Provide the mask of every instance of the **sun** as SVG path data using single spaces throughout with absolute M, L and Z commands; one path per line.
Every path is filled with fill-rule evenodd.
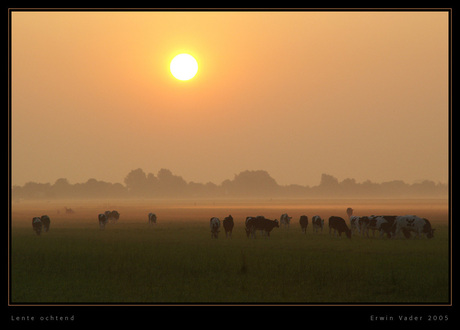
M 180 80 L 188 80 L 194 77 L 198 70 L 198 64 L 194 57 L 185 53 L 181 53 L 183 54 L 176 55 L 173 59 L 170 64 L 170 71 L 174 77 Z

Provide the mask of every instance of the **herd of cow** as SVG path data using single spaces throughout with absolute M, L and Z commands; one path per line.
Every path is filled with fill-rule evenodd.
M 380 234 L 380 238 L 386 234 L 389 238 L 397 238 L 402 233 L 405 238 L 411 238 L 411 231 L 418 237 L 425 235 L 429 238 L 434 238 L 434 229 L 432 229 L 429 220 L 412 215 L 398 216 L 375 215 L 367 216 L 353 216 L 353 209 L 347 208 L 347 214 L 349 218 L 350 228 L 342 217 L 332 216 L 328 218 L 329 230 L 329 235 L 333 231 L 334 236 L 341 235 L 343 232 L 350 240 L 353 234 L 359 233 L 363 236 L 369 237 L 369 230 L 372 230 L 374 237 L 377 230 Z M 263 216 L 252 216 L 246 217 L 245 224 L 245 230 L 248 238 L 256 238 L 256 231 L 260 231 L 262 235 L 269 237 L 273 228 L 283 226 L 288 227 L 292 218 L 286 214 L 282 214 L 279 223 L 277 219 L 273 220 L 267 219 Z M 313 232 L 317 233 L 323 230 L 325 220 L 316 214 L 312 219 Z M 234 226 L 233 217 L 230 215 L 223 220 L 223 226 L 225 231 L 226 237 L 231 237 L 232 231 Z M 217 238 L 220 226 L 220 220 L 216 217 L 212 217 L 210 220 L 211 238 Z M 302 232 L 306 233 L 308 225 L 308 216 L 302 215 L 299 220 Z
M 333 231 L 334 236 L 341 236 L 343 232 L 347 237 L 351 239 L 352 235 L 357 233 L 369 237 L 369 230 L 372 230 L 374 237 L 377 230 L 380 234 L 380 238 L 386 235 L 390 238 L 395 238 L 403 234 L 405 238 L 411 238 L 411 231 L 418 237 L 425 235 L 429 238 L 434 237 L 434 230 L 431 226 L 429 220 L 412 215 L 398 216 L 375 215 L 367 216 L 354 216 L 352 207 L 346 210 L 349 220 L 350 228 L 342 217 L 332 216 L 328 218 L 329 234 Z M 285 227 L 289 227 L 291 218 L 286 214 L 282 214 L 279 223 L 277 219 L 273 220 L 268 219 L 263 216 L 248 216 L 245 220 L 245 230 L 248 238 L 256 238 L 256 232 L 259 231 L 263 236 L 270 237 L 270 232 L 276 227 L 280 228 L 280 224 Z M 32 223 L 33 229 L 37 235 L 41 235 L 41 231 L 48 232 L 50 227 L 50 218 L 46 215 L 32 218 Z M 98 215 L 99 227 L 103 230 L 108 222 L 117 222 L 120 216 L 118 212 L 114 210 L 112 211 L 106 211 Z M 222 221 L 225 232 L 227 238 L 231 238 L 234 225 L 233 217 L 230 215 Z M 213 216 L 210 220 L 211 238 L 218 238 L 218 234 L 220 230 L 220 219 Z M 312 225 L 314 233 L 322 232 L 324 225 L 324 219 L 317 215 L 312 217 Z M 299 220 L 302 232 L 306 233 L 309 222 L 308 216 L 302 215 Z M 153 213 L 148 213 L 148 222 L 151 226 L 157 222 L 157 216 Z

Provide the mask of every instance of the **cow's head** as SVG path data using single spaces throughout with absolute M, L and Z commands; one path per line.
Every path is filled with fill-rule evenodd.
M 431 229 L 427 234 L 427 238 L 433 238 L 434 237 L 434 233 L 435 229 Z
M 279 223 L 277 219 L 274 220 L 275 227 L 279 227 Z
M 350 240 L 351 238 L 351 230 L 347 228 L 345 231 L 346 235 Z

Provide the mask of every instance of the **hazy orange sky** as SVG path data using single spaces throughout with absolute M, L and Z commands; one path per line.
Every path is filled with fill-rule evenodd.
M 266 170 L 280 184 L 318 185 L 323 172 L 333 175 L 340 180 L 353 177 L 359 182 L 369 179 L 378 182 L 400 179 L 410 183 L 425 179 L 447 183 L 448 177 L 448 11 L 360 12 L 153 12 L 35 12 L 13 11 L 11 24 L 12 102 L 12 183 L 22 185 L 29 181 L 54 183 L 58 178 L 67 178 L 70 183 L 85 182 L 90 178 L 121 183 L 130 170 L 138 168 L 155 174 L 164 167 L 188 181 L 219 183 L 244 170 Z M 197 75 L 189 81 L 178 81 L 169 72 L 169 63 L 175 55 L 184 52 L 194 55 L 200 66 Z

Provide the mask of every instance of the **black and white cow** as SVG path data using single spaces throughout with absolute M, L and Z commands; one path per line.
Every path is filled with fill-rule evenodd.
M 389 238 L 393 236 L 395 231 L 394 223 L 397 216 L 391 216 L 385 215 L 375 216 L 373 215 L 369 217 L 369 228 L 374 231 L 373 235 L 375 234 L 375 230 L 378 230 L 380 233 L 380 237 L 381 239 L 385 233 Z
M 361 216 L 351 216 L 349 217 L 350 223 L 350 228 L 352 233 L 355 234 L 356 232 L 360 233 L 359 221 L 360 217 Z
M 285 226 L 283 227 L 289 227 L 290 221 L 292 218 L 293 217 L 289 217 L 287 213 L 283 214 L 282 214 L 280 218 L 280 224 L 283 225 Z
M 329 219 L 329 233 L 331 233 L 332 228 L 334 231 L 334 235 L 336 235 L 336 230 L 341 238 L 341 232 L 345 232 L 346 236 L 351 239 L 351 231 L 346 224 L 344 219 L 340 217 L 335 216 L 331 216 Z
M 50 227 L 50 220 L 49 216 L 45 215 L 43 215 L 42 217 L 41 215 L 41 219 L 40 217 L 43 226 L 43 230 L 44 232 L 48 232 Z
M 314 217 L 313 215 L 312 221 L 313 231 L 317 233 L 319 230 L 320 228 L 322 233 L 322 231 L 324 226 L 324 219 L 321 219 L 321 217 L 317 215 L 315 215 Z
M 155 224 L 156 224 L 157 220 L 157 217 L 155 213 L 151 213 L 151 211 L 148 215 L 148 222 L 150 225 Z
M 362 236 L 367 235 L 365 236 L 369 237 L 369 232 L 370 218 L 366 216 L 360 216 L 358 220 L 359 229 L 361 233 Z
M 32 223 L 33 229 L 37 235 L 39 235 L 41 234 L 42 226 L 42 222 L 40 217 L 35 217 L 32 219 Z
M 247 217 L 246 220 L 246 230 L 248 237 L 256 238 L 256 232 L 257 230 L 261 230 L 267 237 L 270 237 L 270 232 L 271 232 L 273 228 L 278 227 L 279 229 L 279 223 L 277 219 L 273 220 L 267 219 L 263 216 L 258 216 L 256 217 Z
M 220 220 L 216 217 L 212 217 L 210 220 L 211 238 L 216 238 L 217 240 L 219 231 L 220 225 Z
M 306 232 L 308 225 L 308 216 L 304 215 L 300 216 L 299 222 L 301 227 L 302 232 L 306 234 Z
M 429 238 L 434 238 L 434 229 L 432 229 L 431 224 L 427 219 L 423 218 L 413 215 L 406 215 L 404 216 L 400 216 L 396 217 L 394 225 L 395 229 L 395 233 L 394 237 L 398 237 L 401 232 L 407 237 L 407 234 L 404 232 L 414 232 L 419 239 L 421 234 L 425 234 Z
M 225 232 L 227 238 L 232 236 L 232 232 L 234 225 L 233 217 L 230 214 L 229 216 L 224 218 L 223 223 L 223 225 Z
M 108 219 L 105 213 L 102 213 L 98 215 L 98 217 L 99 225 L 100 229 L 104 229 L 106 224 L 107 224 L 108 220 Z
M 251 230 L 253 226 L 253 220 L 251 219 L 256 219 L 256 217 L 252 216 L 247 216 L 245 220 L 245 229 L 248 239 L 252 233 Z

